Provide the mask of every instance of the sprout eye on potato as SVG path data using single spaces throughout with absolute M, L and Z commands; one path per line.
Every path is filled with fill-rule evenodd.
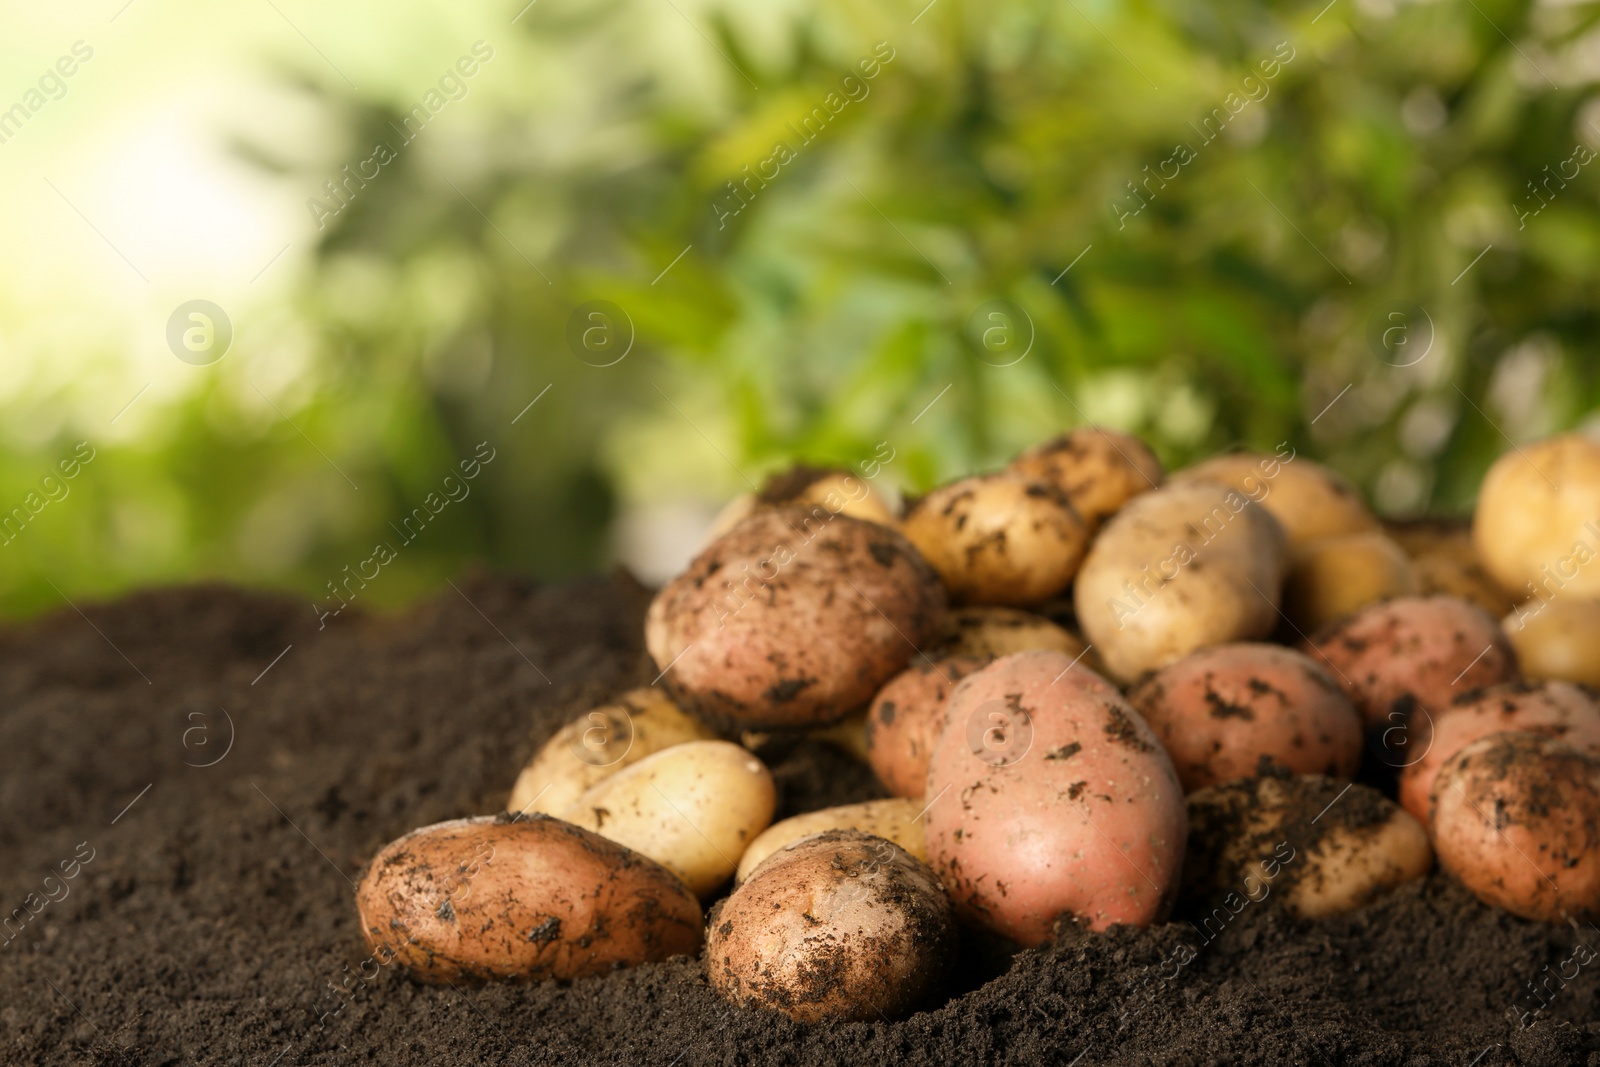
M 1066 496 L 1076 511 L 1091 528 L 1096 527 L 1133 497 L 1161 485 L 1165 473 L 1160 462 L 1146 444 L 1134 436 L 1099 427 L 1080 427 L 1032 448 L 1013 461 L 1010 470 L 1057 486 Z

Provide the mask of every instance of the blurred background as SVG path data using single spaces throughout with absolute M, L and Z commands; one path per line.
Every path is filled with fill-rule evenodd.
M 158 0 L 96 2 L 10 10 L 0 58 L 0 188 L 7 204 L 0 302 L 0 615 L 23 616 L 72 599 L 209 576 L 289 590 L 326 604 L 330 584 L 360 570 L 366 606 L 400 605 L 474 562 L 551 578 L 624 563 L 654 581 L 678 567 L 719 505 L 793 459 L 881 468 L 877 483 L 910 492 L 989 466 L 1064 428 L 1092 421 L 1142 434 L 1171 468 L 1225 447 L 1292 445 L 1348 474 L 1389 515 L 1461 513 L 1489 461 L 1513 443 L 1593 422 L 1600 397 L 1600 164 L 1600 7 L 1592 3 L 1184 0 L 817 0 L 755 4 L 677 0 L 487 0 L 419 6 L 260 0 L 224 7 Z

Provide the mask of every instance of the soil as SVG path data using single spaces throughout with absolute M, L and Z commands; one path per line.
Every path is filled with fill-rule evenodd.
M 322 630 L 306 603 L 222 586 L 181 587 L 63 611 L 0 635 L 0 916 L 0 1043 L 5 1064 L 292 1066 L 298 1064 L 620 1064 L 671 1067 L 746 1064 L 1191 1064 L 1600 1064 L 1600 956 L 1575 947 L 1579 931 L 1531 924 L 1482 905 L 1440 873 L 1337 921 L 1297 922 L 1267 904 L 1247 906 L 1210 942 L 1186 923 L 1092 934 L 1066 928 L 1051 947 L 1014 954 L 969 937 L 957 987 L 936 1006 L 900 1021 L 802 1026 L 774 1014 L 732 1008 L 707 988 L 699 960 L 683 958 L 564 985 L 427 987 L 369 961 L 356 929 L 352 882 L 381 845 L 418 825 L 497 809 L 533 747 L 582 708 L 655 676 L 639 645 L 646 591 L 622 576 L 549 587 L 480 574 L 396 618 L 339 617 Z M 878 794 L 869 771 L 841 753 L 809 740 L 766 750 L 783 787 L 783 814 Z M 1600 930 L 1580 934 L 1600 949 Z

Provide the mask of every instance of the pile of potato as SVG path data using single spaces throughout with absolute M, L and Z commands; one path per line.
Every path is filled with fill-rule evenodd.
M 1308 921 L 1360 907 L 1439 864 L 1482 900 L 1534 921 L 1600 918 L 1600 701 L 1600 550 L 1600 443 L 1571 434 L 1506 454 L 1487 475 L 1473 523 L 1380 523 L 1348 482 L 1290 449 L 1219 456 L 1168 476 L 1147 446 L 1125 434 L 1083 427 L 1022 455 L 1007 469 L 946 484 L 899 511 L 850 472 L 798 467 L 726 509 L 703 552 L 653 599 L 644 636 L 661 678 L 581 716 L 546 742 L 517 779 L 505 813 L 423 827 L 376 855 L 357 892 L 366 941 L 423 979 L 569 979 L 701 950 L 708 984 L 733 1003 L 774 1009 L 801 1021 L 891 1018 L 934 1002 L 956 961 L 959 934 L 1026 948 L 1052 940 L 1066 923 L 1090 932 L 1188 915 L 1208 940 L 1247 905 L 1266 901 Z M 774 732 L 817 734 L 869 762 L 887 797 L 774 821 L 779 790 L 753 748 Z

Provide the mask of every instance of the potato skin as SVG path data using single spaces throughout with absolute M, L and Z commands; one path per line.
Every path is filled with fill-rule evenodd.
M 1490 468 L 1481 484 L 1473 520 L 1473 543 L 1486 569 L 1505 590 L 1520 600 L 1553 590 L 1574 597 L 1600 598 L 1600 566 L 1593 565 L 1600 546 L 1600 443 L 1580 433 L 1568 433 L 1517 448 L 1501 456 Z
M 993 661 L 988 656 L 957 656 L 915 663 L 885 685 L 874 699 L 867 720 L 867 759 L 883 786 L 897 797 L 922 798 L 926 787 L 928 762 L 944 725 L 945 704 L 959 681 Z
M 823 506 L 832 511 L 858 519 L 885 525 L 894 525 L 894 514 L 887 502 L 861 477 L 845 469 L 816 467 L 800 464 L 785 471 L 777 472 L 766 479 L 760 491 L 739 496 L 728 503 L 715 518 L 705 536 L 706 544 L 720 537 L 758 510 L 782 505 Z
M 1349 694 L 1369 728 L 1384 728 L 1403 723 L 1413 704 L 1419 704 L 1431 715 L 1437 715 L 1454 697 L 1475 688 L 1516 679 L 1517 662 L 1508 639 L 1492 618 L 1471 603 L 1452 597 L 1404 597 L 1374 604 L 1307 639 L 1301 647 L 1311 658 L 1327 665 Z
M 774 1009 L 806 1024 L 832 1020 L 876 1020 L 905 1014 L 925 1001 L 944 981 L 954 963 L 957 937 L 951 905 L 931 870 L 888 840 L 852 830 L 834 830 L 801 839 L 770 855 L 710 914 L 706 958 L 708 981 L 719 994 L 736 1004 Z
M 1471 520 L 1439 519 L 1386 520 L 1383 525 L 1384 531 L 1411 559 L 1420 594 L 1456 596 L 1474 603 L 1495 617 L 1503 616 L 1512 609 L 1513 601 L 1484 568 L 1473 547 Z
M 1333 677 L 1306 656 L 1277 645 L 1234 644 L 1200 650 L 1152 675 L 1129 692 L 1129 702 L 1140 711 L 1166 749 L 1187 792 L 1257 772 L 1262 760 L 1300 774 L 1321 774 L 1340 779 L 1351 779 L 1359 766 L 1363 736 L 1361 718 Z
M 1399 801 L 1405 809 L 1426 824 L 1432 787 L 1439 770 L 1450 757 L 1474 741 L 1494 733 L 1513 731 L 1536 733 L 1560 739 L 1589 754 L 1600 757 L 1600 706 L 1588 692 L 1567 683 L 1511 682 L 1463 694 L 1433 716 L 1419 716 L 1409 725 L 1406 748 L 1419 752 L 1402 768 L 1399 781 Z
M 1481 900 L 1526 919 L 1547 922 L 1600 918 L 1600 762 L 1559 739 L 1525 732 L 1504 732 L 1483 737 L 1457 752 L 1441 768 L 1432 791 L 1430 828 L 1441 865 Z
M 924 815 L 930 861 L 965 918 L 1029 947 L 1050 940 L 1057 918 L 1071 915 L 1096 931 L 1117 923 L 1145 925 L 1164 917 L 1176 892 L 1186 830 L 1182 791 L 1172 764 L 1147 724 L 1108 681 L 1059 653 L 1036 651 L 1004 657 L 961 682 L 947 704 L 947 726 L 936 745 L 928 776 L 929 811 Z
M 740 858 L 735 877 L 738 882 L 744 882 L 756 866 L 769 856 L 795 841 L 831 830 L 855 830 L 891 841 L 925 864 L 927 855 L 924 829 L 920 817 L 923 805 L 920 796 L 914 800 L 897 797 L 836 806 L 803 813 L 773 824 L 751 841 Z
M 696 952 L 702 936 L 699 902 L 664 868 L 612 842 L 542 814 L 520 819 L 502 815 L 455 820 L 414 830 L 381 849 L 360 882 L 356 896 L 360 926 L 368 947 L 425 981 L 570 979 Z
M 1073 429 L 1024 452 L 1009 466 L 1011 471 L 1056 485 L 1066 496 L 1076 511 L 1091 528 L 1098 526 L 1134 496 L 1163 484 L 1164 468 L 1146 444 L 1135 436 L 1100 427 L 1088 426 Z
M 1260 502 L 1281 524 L 1293 549 L 1327 537 L 1377 529 L 1379 524 L 1354 485 L 1331 469 L 1291 453 L 1285 460 L 1280 451 L 1277 455 L 1243 452 L 1215 456 L 1172 474 L 1172 481 L 1207 480 L 1224 484 Z
M 1112 678 L 1128 683 L 1199 648 L 1268 636 L 1278 623 L 1278 599 L 1287 561 L 1283 531 L 1269 513 L 1233 490 L 1213 482 L 1192 480 L 1136 496 L 1108 521 L 1097 536 L 1074 584 L 1074 602 L 1079 623 Z
M 1600 601 L 1558 596 L 1542 604 L 1537 602 L 1522 605 L 1502 619 L 1502 626 L 1516 651 L 1523 673 L 1529 678 L 1559 680 L 1600 687 Z
M 952 609 L 949 614 L 950 630 L 934 654 L 949 656 L 978 656 L 992 658 L 1029 650 L 1055 650 L 1074 656 L 1086 651 L 1085 642 L 1065 628 L 1043 616 L 1015 608 L 991 605 L 968 605 Z
M 905 666 L 913 653 L 943 632 L 946 597 L 937 577 L 909 542 L 893 529 L 831 513 L 819 505 L 812 510 L 782 506 L 756 513 L 704 550 L 685 572 L 658 592 L 646 616 L 646 644 L 671 694 L 680 705 L 723 729 L 804 729 L 833 723 L 867 704 L 880 686 Z
M 1284 612 L 1303 633 L 1311 633 L 1371 603 L 1399 596 L 1415 595 L 1420 586 L 1411 560 L 1397 544 L 1378 531 L 1339 535 L 1312 542 L 1295 551 L 1284 591 Z

